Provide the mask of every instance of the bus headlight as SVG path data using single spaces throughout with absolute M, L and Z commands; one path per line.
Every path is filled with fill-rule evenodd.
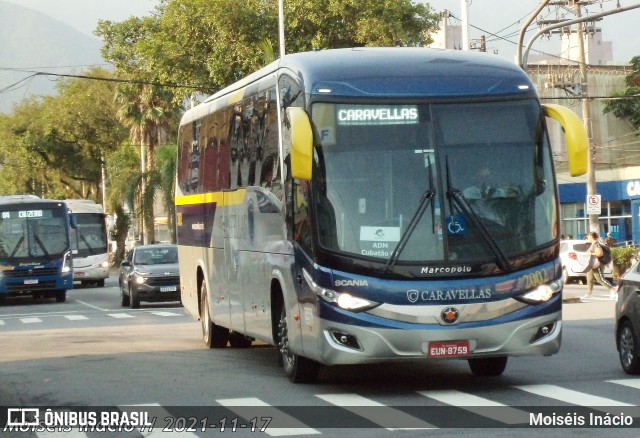
M 72 259 L 71 252 L 67 252 L 64 256 L 62 265 L 61 270 L 62 273 L 67 273 L 72 271 L 73 264 L 72 263 Z
M 554 296 L 558 294 L 562 289 L 562 278 L 547 284 L 540 285 L 534 289 L 516 298 L 521 301 L 532 304 L 537 304 L 545 302 L 549 300 Z
M 379 305 L 379 303 L 355 296 L 345 292 L 339 292 L 319 286 L 313 281 L 309 273 L 303 268 L 303 275 L 308 285 L 315 294 L 325 302 L 334 304 L 343 309 L 358 312 L 367 310 L 375 307 Z
M 109 260 L 105 261 L 99 264 L 99 267 L 102 268 L 108 268 L 109 266 L 109 261 L 107 261 Z

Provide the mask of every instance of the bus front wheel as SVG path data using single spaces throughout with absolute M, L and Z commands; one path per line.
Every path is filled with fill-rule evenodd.
M 501 375 L 505 370 L 508 357 L 477 358 L 468 360 L 469 365 L 473 374 L 479 377 L 489 377 Z
M 61 290 L 63 291 L 56 291 L 55 296 L 56 302 L 65 302 L 66 300 L 66 290 Z
M 206 286 L 203 282 L 201 294 L 201 304 L 200 308 L 201 314 L 200 316 L 204 343 L 209 348 L 225 348 L 229 339 L 229 330 L 223 327 L 214 324 L 210 316 L 209 305 L 207 297 L 207 291 Z
M 290 350 L 285 306 L 283 303 L 277 333 L 277 349 L 281 357 L 283 366 L 286 374 L 291 382 L 296 383 L 310 383 L 317 380 L 320 366 L 318 362 L 297 355 Z

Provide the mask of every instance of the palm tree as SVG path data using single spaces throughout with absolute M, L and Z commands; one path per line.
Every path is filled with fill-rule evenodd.
M 121 105 L 118 111 L 119 118 L 130 130 L 130 139 L 133 144 L 139 143 L 141 150 L 141 165 L 141 176 L 138 182 L 140 190 L 140 206 L 147 196 L 145 193 L 148 174 L 155 169 L 155 148 L 160 144 L 167 144 L 171 132 L 180 111 L 180 107 L 173 103 L 173 93 L 165 88 L 156 85 L 135 83 L 126 83 L 119 86 L 116 95 L 116 99 Z M 145 242 L 152 242 L 154 238 L 153 209 L 139 208 L 144 213 L 138 217 L 143 218 Z M 146 155 L 146 159 L 142 159 L 142 155 Z M 153 199 L 153 192 L 149 197 Z

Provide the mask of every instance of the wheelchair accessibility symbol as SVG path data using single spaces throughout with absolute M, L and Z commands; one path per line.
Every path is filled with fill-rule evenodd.
M 463 215 L 459 214 L 453 214 L 455 215 L 448 216 L 446 220 L 447 235 L 464 235 L 466 232 L 466 221 Z

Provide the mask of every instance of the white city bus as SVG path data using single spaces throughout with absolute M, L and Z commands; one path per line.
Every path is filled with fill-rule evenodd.
M 586 173 L 587 135 L 578 117 L 565 107 L 541 104 L 531 81 L 520 68 L 494 55 L 415 48 L 363 48 L 318 51 L 288 55 L 221 91 L 184 114 L 179 129 L 176 201 L 181 298 L 186 310 L 202 321 L 203 338 L 208 347 L 248 347 L 255 338 L 276 346 L 280 362 L 293 382 L 311 381 L 317 376 L 319 366 L 419 359 L 466 359 L 475 375 L 501 375 L 509 356 L 550 355 L 560 350 L 561 338 L 562 277 L 559 256 L 559 207 L 552 153 L 547 133 L 548 116 L 560 122 L 565 132 L 571 175 Z
M 103 207 L 91 200 L 83 199 L 69 199 L 64 201 L 75 218 L 76 228 L 70 231 L 73 257 L 73 281 L 79 281 L 83 285 L 95 284 L 101 287 L 105 285 L 105 280 L 109 275 L 109 261 L 106 219 Z

